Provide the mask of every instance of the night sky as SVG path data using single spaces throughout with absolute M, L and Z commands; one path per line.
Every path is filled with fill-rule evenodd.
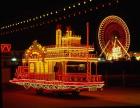
M 43 27 L 38 28 L 25 31 L 11 34 L 2 36 L 0 37 L 0 41 L 8 43 L 8 42 L 12 43 L 13 49 L 16 50 L 23 50 L 29 47 L 30 46 L 32 41 L 36 39 L 43 45 L 51 44 L 55 44 L 55 29 L 57 24 L 60 23 L 62 26 L 64 32 L 65 30 L 65 26 L 70 25 L 72 26 L 72 30 L 77 34 L 82 36 L 82 43 L 84 44 L 86 43 L 85 39 L 86 33 L 86 22 L 88 21 L 90 24 L 90 44 L 94 44 L 95 48 L 98 50 L 99 48 L 97 39 L 98 29 L 100 22 L 106 17 L 113 14 L 113 15 L 117 15 L 123 19 L 126 22 L 130 32 L 131 36 L 131 43 L 129 51 L 140 51 L 140 31 L 139 27 L 140 23 L 140 16 L 139 12 L 140 8 L 138 1 L 139 0 L 120 0 L 119 4 L 116 5 L 111 7 L 107 7 L 103 9 L 100 9 L 91 13 L 86 14 L 81 16 L 81 15 L 74 17 L 70 19 L 66 19 L 63 21 L 59 21 L 56 23 L 52 23 L 47 25 Z M 18 0 L 20 1 L 16 2 L 5 1 L 1 3 L 0 10 L 1 17 L 0 18 L 0 26 L 2 26 L 20 21 L 30 18 L 35 16 L 42 15 L 44 12 L 53 10 L 62 9 L 65 7 L 63 6 L 68 6 L 69 4 L 76 3 L 79 1 L 85 1 L 83 0 L 48 0 L 44 1 L 38 0 L 39 1 L 34 0 L 33 2 Z M 109 0 L 95 0 L 98 4 Z

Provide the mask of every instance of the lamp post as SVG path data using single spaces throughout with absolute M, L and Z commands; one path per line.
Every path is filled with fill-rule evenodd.
M 18 61 L 16 57 L 12 57 L 11 60 L 11 79 L 14 78 L 14 73 L 15 75 L 16 68 L 18 64 Z

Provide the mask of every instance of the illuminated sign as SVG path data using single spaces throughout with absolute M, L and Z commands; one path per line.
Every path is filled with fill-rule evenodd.
M 1 52 L 4 53 L 10 53 L 11 51 L 11 44 L 0 44 L 1 48 Z

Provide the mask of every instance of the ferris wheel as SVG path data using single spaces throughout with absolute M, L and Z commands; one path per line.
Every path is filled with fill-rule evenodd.
M 130 35 L 129 30 L 126 24 L 120 17 L 113 15 L 106 17 L 101 23 L 99 27 L 98 34 L 98 39 L 100 47 L 102 51 L 103 52 L 99 55 L 102 56 L 104 54 L 108 60 L 109 59 L 116 58 L 114 59 L 120 58 L 126 55 L 130 57 L 128 53 L 127 52 L 129 48 L 130 44 Z

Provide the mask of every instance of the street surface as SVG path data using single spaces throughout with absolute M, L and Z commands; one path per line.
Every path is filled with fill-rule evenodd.
M 42 95 L 38 95 L 32 90 L 27 90 L 20 88 L 16 88 L 4 89 L 3 93 L 2 94 L 3 104 L 3 108 L 79 108 L 104 107 L 131 107 L 133 108 L 134 106 L 136 107 L 140 107 L 140 88 L 133 88 L 113 87 L 111 88 L 104 88 L 104 90 L 103 91 L 93 92 L 81 92 L 79 97 L 78 95 L 78 97 L 68 94 L 61 96 L 57 94 L 50 94 L 52 93 Z

